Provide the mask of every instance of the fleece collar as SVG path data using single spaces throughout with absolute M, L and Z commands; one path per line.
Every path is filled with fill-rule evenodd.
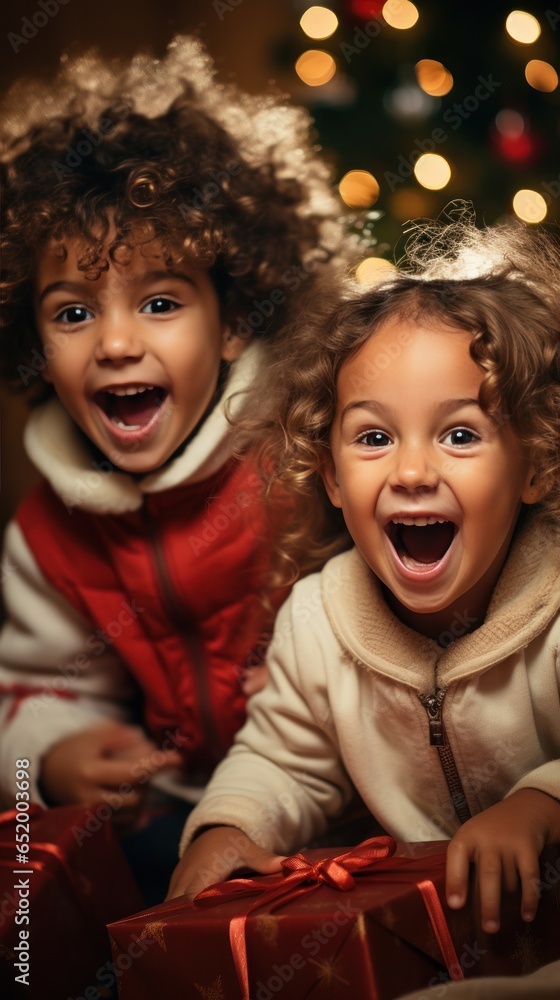
M 252 387 L 265 362 L 265 349 L 262 343 L 255 341 L 247 346 L 239 358 L 231 364 L 227 382 L 220 401 L 208 416 L 193 439 L 179 456 L 161 469 L 138 480 L 126 473 L 117 471 L 106 474 L 109 463 L 95 463 L 76 426 L 57 398 L 53 398 L 33 412 L 26 427 L 24 441 L 27 452 L 32 461 L 67 505 L 94 513 L 121 514 L 138 510 L 142 505 L 144 494 L 160 492 L 188 482 L 193 483 L 209 478 L 221 467 L 231 454 L 231 427 L 226 415 L 234 417 L 239 415 L 248 389 Z
M 341 554 L 330 561 L 320 575 L 324 605 L 333 629 L 339 641 L 352 660 L 422 692 L 433 691 L 435 677 L 441 687 L 482 671 L 522 649 L 544 630 L 558 611 L 560 604 L 560 550 L 556 529 L 537 516 L 528 516 L 513 542 L 508 558 L 497 584 L 483 625 L 475 631 L 458 638 L 445 648 L 401 623 L 387 606 L 377 579 L 356 548 Z

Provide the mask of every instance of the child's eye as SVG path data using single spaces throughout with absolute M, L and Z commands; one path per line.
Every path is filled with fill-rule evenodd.
M 142 307 L 141 312 L 152 314 L 160 314 L 169 312 L 179 308 L 179 304 L 164 296 L 157 296 L 152 299 Z
M 443 439 L 443 443 L 446 443 L 454 447 L 469 445 L 479 440 L 478 436 L 472 431 L 465 428 L 455 428 L 448 432 Z
M 74 306 L 70 307 L 67 307 L 63 310 L 55 317 L 56 321 L 66 324 L 79 324 L 89 319 L 93 318 L 92 314 L 89 310 L 82 306 Z
M 356 439 L 357 442 L 371 448 L 379 448 L 384 447 L 391 443 L 390 439 L 386 433 L 378 430 L 372 430 L 360 434 Z

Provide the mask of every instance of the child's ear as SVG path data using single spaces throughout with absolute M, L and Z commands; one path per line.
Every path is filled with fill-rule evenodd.
M 522 492 L 520 498 L 523 503 L 530 505 L 537 503 L 545 494 L 547 490 L 547 485 L 535 470 L 534 466 L 531 466 L 527 474 Z
M 230 362 L 236 360 L 241 354 L 247 345 L 249 339 L 234 333 L 229 325 L 226 325 L 223 330 L 222 337 L 222 349 L 221 354 L 222 360 Z
M 326 491 L 332 504 L 336 507 L 341 508 L 342 504 L 341 502 L 340 491 L 335 465 L 330 450 L 323 460 L 320 471 Z

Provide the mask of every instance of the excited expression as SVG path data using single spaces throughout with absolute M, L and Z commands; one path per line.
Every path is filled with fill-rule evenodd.
M 216 392 L 221 359 L 234 360 L 242 346 L 222 320 L 216 292 L 208 270 L 183 265 L 170 271 L 156 246 L 135 251 L 127 266 L 112 264 L 95 280 L 89 280 L 78 267 L 78 255 L 83 249 L 77 240 L 67 239 L 65 260 L 61 260 L 53 244 L 44 249 L 37 269 L 35 303 L 36 322 L 47 362 L 44 377 L 52 383 L 65 409 L 90 440 L 121 470 L 141 474 L 153 471 L 165 463 L 202 419 Z
M 332 502 L 342 509 L 348 529 L 369 566 L 385 586 L 388 602 L 406 623 L 418 628 L 415 617 L 454 608 L 482 616 L 505 559 L 522 501 L 533 502 L 529 485 L 533 474 L 520 443 L 509 426 L 506 414 L 499 422 L 481 409 L 478 400 L 483 373 L 469 354 L 471 335 L 464 330 L 402 321 L 384 324 L 341 368 L 337 385 L 337 409 L 331 433 L 331 455 L 324 468 L 324 481 Z

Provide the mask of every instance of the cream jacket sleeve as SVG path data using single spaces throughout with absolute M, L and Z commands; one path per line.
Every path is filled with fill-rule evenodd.
M 0 797 L 9 803 L 15 795 L 15 760 L 23 758 L 30 760 L 31 794 L 33 800 L 43 804 L 38 785 L 42 756 L 60 740 L 110 719 L 127 720 L 126 703 L 132 692 L 126 670 L 112 647 L 100 639 L 87 621 L 78 614 L 44 578 L 17 524 L 12 523 L 7 530 L 2 570 L 7 621 L 0 636 Z
M 208 825 L 231 825 L 239 828 L 265 849 L 284 854 L 302 846 L 326 828 L 327 817 L 338 813 L 350 800 L 352 787 L 338 752 L 321 721 L 321 706 L 325 706 L 325 722 L 327 717 L 324 674 L 321 645 L 317 641 L 316 656 L 312 666 L 312 679 L 307 686 L 304 679 L 307 664 L 298 653 L 298 627 L 293 614 L 296 597 L 292 595 L 279 611 L 268 656 L 269 678 L 266 687 L 249 701 L 249 718 L 236 737 L 235 744 L 215 771 L 201 802 L 189 817 L 180 845 L 181 855 L 198 829 Z M 309 632 L 306 637 L 306 660 L 309 655 Z

